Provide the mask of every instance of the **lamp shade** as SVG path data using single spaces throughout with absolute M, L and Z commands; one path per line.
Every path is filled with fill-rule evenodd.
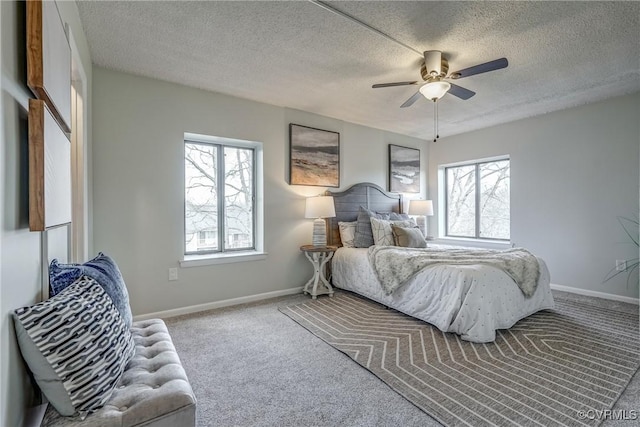
M 334 201 L 332 196 L 317 196 L 315 197 L 310 197 L 306 199 L 305 218 L 324 218 L 335 217 L 335 210 Z
M 436 100 L 442 98 L 447 92 L 451 88 L 451 84 L 447 82 L 443 81 L 433 81 L 423 85 L 419 90 L 427 99 L 432 100 Z
M 409 206 L 408 215 L 433 216 L 433 205 L 432 200 L 411 200 Z

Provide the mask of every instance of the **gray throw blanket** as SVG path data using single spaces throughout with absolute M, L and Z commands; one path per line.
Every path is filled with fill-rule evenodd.
M 519 248 L 504 250 L 464 249 L 441 249 L 427 248 L 423 249 L 401 248 L 394 246 L 374 246 L 368 249 L 369 260 L 386 294 L 390 294 L 405 283 L 422 269 L 441 264 L 464 265 L 484 264 L 499 268 L 507 273 L 515 282 L 527 298 L 534 294 L 540 276 L 538 259 L 525 249 Z

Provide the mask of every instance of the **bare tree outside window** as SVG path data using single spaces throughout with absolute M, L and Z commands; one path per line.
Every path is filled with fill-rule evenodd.
M 190 254 L 242 249 L 253 249 L 254 243 L 254 150 L 250 148 L 242 148 L 209 143 L 185 141 L 185 253 Z
M 217 179 L 217 147 L 213 145 L 193 143 L 185 143 L 185 244 L 186 252 L 197 252 L 205 248 L 209 250 L 219 250 L 218 233 L 218 202 Z M 205 232 L 209 232 L 209 238 L 207 244 L 198 236 L 204 236 Z
M 446 212 L 447 236 L 508 240 L 510 236 L 510 161 L 506 159 L 496 161 L 477 163 L 445 168 L 446 190 Z
M 476 179 L 475 166 L 464 166 L 447 168 L 447 222 L 448 226 L 447 235 L 460 236 L 475 236 L 475 203 Z
M 226 247 L 230 249 L 237 249 L 253 247 L 253 173 L 253 150 L 244 148 L 224 147 L 225 165 L 225 237 Z
M 479 237 L 508 240 L 510 237 L 510 164 L 509 160 L 484 163 L 479 165 L 480 179 L 480 207 L 479 211 L 480 219 L 480 226 Z

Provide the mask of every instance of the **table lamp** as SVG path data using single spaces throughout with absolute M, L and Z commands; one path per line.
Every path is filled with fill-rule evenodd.
M 426 216 L 433 216 L 433 204 L 431 200 L 411 200 L 409 205 L 408 214 L 416 217 L 416 222 L 418 227 L 426 238 Z
M 314 225 L 313 230 L 312 245 L 320 247 L 327 245 L 326 232 L 326 225 L 325 218 L 335 217 L 335 210 L 334 201 L 332 196 L 317 196 L 315 197 L 310 197 L 306 199 L 305 218 L 314 218 Z

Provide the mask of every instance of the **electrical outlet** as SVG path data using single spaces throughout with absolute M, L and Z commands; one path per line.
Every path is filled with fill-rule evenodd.
M 626 261 L 624 260 L 616 260 L 616 270 L 619 271 L 625 271 L 627 268 Z
M 171 281 L 177 281 L 178 279 L 178 269 L 174 267 L 175 268 L 169 268 L 168 276 L 168 280 Z

